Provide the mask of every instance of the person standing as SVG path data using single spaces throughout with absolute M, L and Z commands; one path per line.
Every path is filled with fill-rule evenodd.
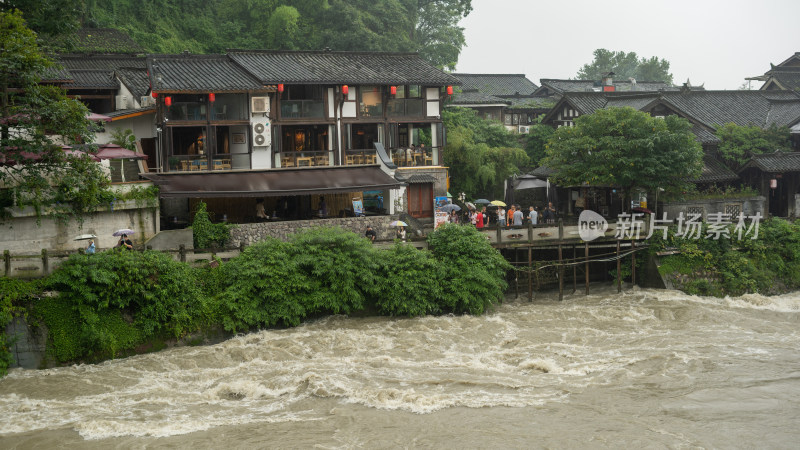
M 529 214 L 528 218 L 531 224 L 533 225 L 537 225 L 538 219 L 538 213 L 533 205 L 529 209 Z
M 519 205 L 515 205 L 515 210 L 513 218 L 513 225 L 516 226 L 522 226 L 523 224 L 523 214 Z
M 502 227 L 506 225 L 506 212 L 504 208 L 500 207 L 499 206 L 497 210 L 498 218 L 498 226 Z
M 556 210 L 554 207 L 552 202 L 548 202 L 547 210 L 548 222 L 549 223 L 554 223 L 556 219 Z
M 513 223 L 514 214 L 515 210 L 514 205 L 511 205 L 511 206 L 507 212 L 506 217 L 506 222 L 504 225 L 507 227 L 511 226 Z
M 377 235 L 370 225 L 368 225 L 365 234 L 366 238 L 373 244 L 376 239 Z
M 473 226 L 477 226 L 477 212 L 474 210 L 470 210 L 470 222 Z
M 96 248 L 95 243 L 93 239 L 90 239 L 89 242 L 86 252 L 88 254 L 93 254 L 96 252 Z
M 122 234 L 120 238 L 116 247 L 122 247 L 128 250 L 133 250 L 133 246 L 132 241 L 128 238 L 126 234 Z
M 482 230 L 484 227 L 484 217 L 485 207 L 483 207 L 482 211 L 478 212 L 476 216 L 476 226 L 478 230 Z
M 406 242 L 406 231 L 404 227 L 402 226 L 400 226 L 397 231 L 397 238 L 401 240 L 402 242 Z

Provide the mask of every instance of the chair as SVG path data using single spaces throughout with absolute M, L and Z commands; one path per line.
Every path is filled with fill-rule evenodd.
M 327 166 L 329 161 L 328 157 L 323 155 L 324 156 L 317 156 L 316 155 L 314 164 L 317 166 Z
M 223 166 L 222 160 L 216 159 L 214 160 L 213 161 L 213 170 L 222 170 Z
M 200 160 L 195 162 L 198 162 L 199 170 L 208 170 L 208 164 L 207 160 Z
M 345 158 L 346 158 L 346 165 L 354 165 L 356 164 L 356 160 L 355 155 L 348 154 Z
M 311 166 L 312 164 L 312 158 L 310 157 L 298 157 L 297 159 L 297 163 L 298 167 L 302 167 Z
M 227 120 L 227 105 L 222 105 L 222 108 L 219 110 L 215 110 L 215 119 L 218 120 Z
M 190 170 L 190 162 L 185 160 L 181 160 L 183 161 L 180 161 L 181 170 L 183 171 L 187 171 Z
M 289 156 L 285 156 L 281 158 L 281 167 L 294 167 L 294 160 Z

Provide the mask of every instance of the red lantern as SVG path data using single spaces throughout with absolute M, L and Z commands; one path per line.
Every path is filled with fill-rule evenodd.
M 165 104 L 167 107 L 171 107 L 172 105 L 172 97 L 170 96 L 166 96 L 165 99 Z
M 395 86 L 390 86 L 390 94 L 394 96 L 397 92 L 397 87 Z
M 277 85 L 277 89 L 278 93 L 280 93 L 284 92 L 284 83 L 283 85 L 282 83 Z
M 446 89 L 447 95 L 452 95 L 453 93 L 453 87 L 448 85 Z
M 158 97 L 158 93 L 154 91 L 152 91 L 151 94 L 152 98 L 156 98 Z
M 209 102 L 215 102 L 215 93 L 209 93 L 208 99 L 209 97 Z
M 349 91 L 349 89 L 348 85 L 343 85 L 341 89 L 342 94 L 347 95 L 348 95 Z

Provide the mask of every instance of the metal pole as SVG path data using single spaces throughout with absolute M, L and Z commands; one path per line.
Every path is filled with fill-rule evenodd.
M 632 238 L 631 243 L 631 251 L 632 249 L 631 258 L 632 283 L 632 286 L 636 284 L 636 254 L 634 248 L 635 250 L 635 242 Z
M 532 279 L 533 275 L 532 266 L 532 247 L 530 244 L 528 247 L 528 277 L 529 301 L 532 301 L 532 292 L 533 294 L 532 287 Z
M 562 246 L 559 242 L 558 248 L 558 252 L 559 264 L 558 268 L 559 288 L 559 301 L 563 301 L 563 278 L 564 272 L 562 262 L 563 264 Z
M 577 246 L 573 245 L 573 289 L 573 295 L 576 291 L 576 286 L 577 280 L 576 282 L 577 274 L 577 264 L 574 264 L 576 261 L 576 247 Z

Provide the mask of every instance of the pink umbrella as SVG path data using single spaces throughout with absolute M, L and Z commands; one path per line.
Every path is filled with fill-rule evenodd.
M 91 121 L 97 122 L 101 121 L 106 122 L 111 122 L 112 118 L 111 117 L 95 113 L 91 113 L 86 117 Z
M 113 143 L 109 143 L 100 147 L 96 155 L 100 159 L 129 159 L 133 158 L 138 159 L 148 159 L 147 155 L 129 150 Z

